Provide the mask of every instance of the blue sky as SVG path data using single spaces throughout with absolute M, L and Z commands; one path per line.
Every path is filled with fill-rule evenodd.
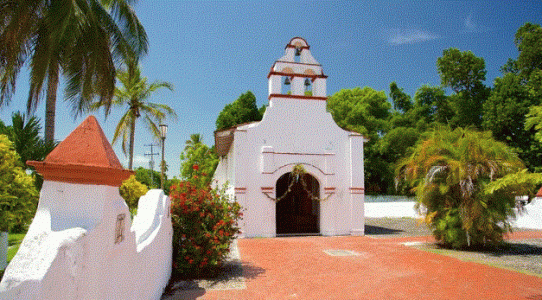
M 274 61 L 283 55 L 284 48 L 291 38 L 298 36 L 305 38 L 311 47 L 312 54 L 321 63 L 328 78 L 327 91 L 329 96 L 342 89 L 367 86 L 387 92 L 390 82 L 395 81 L 411 95 L 423 84 L 440 85 L 435 62 L 445 48 L 455 47 L 461 50 L 470 50 L 486 60 L 487 84 L 492 86 L 494 78 L 500 75 L 499 69 L 508 59 L 518 57 L 513 38 L 516 30 L 526 22 L 542 24 L 542 1 L 267 1 L 205 1 L 139 0 L 135 9 L 149 36 L 150 51 L 142 61 L 142 74 L 151 80 L 169 81 L 175 86 L 174 91 L 162 90 L 153 95 L 149 101 L 167 104 L 174 108 L 179 116 L 176 121 L 168 121 L 169 130 L 166 142 L 166 159 L 169 165 L 168 176 L 179 175 L 180 161 L 179 156 L 190 133 L 202 133 L 205 143 L 212 146 L 216 118 L 223 107 L 250 89 L 256 96 L 258 105 L 267 104 L 267 74 Z M 70 107 L 62 101 L 63 94 L 59 92 L 55 138 L 62 141 L 85 117 L 72 118 Z M 28 88 L 28 72 L 22 70 L 17 83 L 17 91 L 9 106 L 0 108 L 0 118 L 9 125 L 11 113 L 18 110 L 24 111 Z M 135 165 L 149 166 L 143 154 L 150 149 L 143 146 L 153 141 L 140 122 L 136 127 Z M 101 112 L 95 113 L 110 141 L 121 111 L 113 111 L 106 120 Z M 120 144 L 113 147 L 119 158 L 126 166 L 126 157 L 121 153 Z M 44 121 L 44 107 L 43 102 L 34 113 Z

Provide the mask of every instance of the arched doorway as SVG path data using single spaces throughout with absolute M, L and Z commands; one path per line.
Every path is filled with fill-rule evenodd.
M 286 173 L 277 180 L 276 187 L 276 198 L 280 199 L 276 205 L 276 234 L 310 234 L 319 233 L 319 222 L 320 208 L 319 201 L 313 200 L 313 196 L 319 198 L 319 183 L 314 177 L 306 173 L 298 177 L 290 173 Z M 290 186 L 290 191 L 287 190 Z

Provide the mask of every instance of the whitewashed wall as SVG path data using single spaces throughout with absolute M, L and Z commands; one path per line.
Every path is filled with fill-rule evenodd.
M 334 194 L 327 200 L 320 204 L 320 232 L 325 235 L 363 234 L 363 190 L 358 190 L 353 195 L 350 187 L 363 188 L 363 136 L 340 129 L 334 122 L 331 116 L 325 109 L 326 102 L 317 100 L 298 100 L 276 97 L 271 99 L 262 122 L 238 127 L 235 133 L 234 143 L 227 157 L 221 160 L 214 176 L 220 185 L 228 182 L 233 188 L 237 200 L 245 209 L 242 225 L 243 235 L 247 237 L 261 236 L 270 237 L 276 235 L 275 209 L 277 204 L 263 194 L 262 188 L 272 188 L 271 197 L 276 197 L 275 192 L 276 181 L 284 174 L 290 172 L 296 164 L 302 164 L 307 171 L 318 180 L 320 187 L 320 198 L 326 198 L 326 188 L 333 188 Z
M 365 201 L 365 217 L 370 218 L 400 218 L 404 217 L 419 218 L 423 217 L 423 212 L 421 216 L 415 208 L 416 201 L 386 201 L 390 199 L 387 195 L 379 200 L 387 200 L 385 201 L 379 201 L 372 196 L 366 196 L 374 199 L 374 202 Z M 521 212 L 516 211 L 516 218 L 512 218 L 509 220 L 513 227 L 516 228 L 533 229 L 542 230 L 542 198 L 535 198 L 531 203 L 527 204 Z M 399 197 L 403 199 L 409 199 L 404 197 Z
M 535 229 L 542 230 L 542 198 L 538 197 L 531 201 L 531 203 L 527 204 L 521 212 L 516 211 L 516 219 L 511 221 L 514 227 L 519 228 L 531 229 Z
M 0 284 L 0 299 L 159 299 L 169 279 L 171 268 L 171 256 L 172 230 L 169 212 L 169 199 L 159 190 L 152 190 L 140 200 L 138 214 L 134 220 L 134 226 L 131 226 L 130 214 L 124 201 L 120 196 L 117 187 L 98 185 L 87 185 L 45 181 L 41 193 L 37 213 L 18 252 L 9 265 Z M 118 216 L 124 214 L 124 227 L 117 229 Z M 122 238 L 117 240 L 118 234 L 122 230 Z

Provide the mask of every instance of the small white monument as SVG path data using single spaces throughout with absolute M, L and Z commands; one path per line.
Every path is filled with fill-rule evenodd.
M 269 103 L 262 121 L 246 124 L 215 132 L 215 142 L 220 161 L 214 176 L 219 185 L 227 183 L 230 191 L 245 210 L 241 228 L 245 237 L 263 236 L 269 237 L 284 234 L 364 235 L 364 183 L 363 152 L 364 136 L 339 128 L 326 110 L 326 79 L 322 67 L 311 55 L 310 48 L 304 39 L 295 37 L 286 46 L 284 56 L 274 63 L 268 75 Z
M 169 279 L 171 271 L 172 229 L 169 211 L 169 198 L 160 190 L 152 190 L 139 201 L 138 214 L 131 225 L 130 213 L 124 200 L 120 197 L 118 186 L 133 173 L 124 170 L 95 118 L 90 116 L 47 156 L 43 162 L 29 162 L 44 178 L 37 212 L 18 252 L 7 268 L 0 285 L 0 299 L 159 299 Z

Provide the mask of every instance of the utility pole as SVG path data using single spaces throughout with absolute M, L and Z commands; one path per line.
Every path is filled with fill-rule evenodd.
M 152 144 L 147 144 L 143 145 L 146 147 L 150 147 L 150 152 L 148 152 L 144 153 L 144 156 L 150 156 L 149 167 L 150 165 L 151 175 L 151 185 L 155 184 L 154 183 L 154 156 L 159 155 L 159 153 L 157 152 L 153 152 L 153 147 L 156 147 L 160 145 L 158 144 L 150 143 Z

